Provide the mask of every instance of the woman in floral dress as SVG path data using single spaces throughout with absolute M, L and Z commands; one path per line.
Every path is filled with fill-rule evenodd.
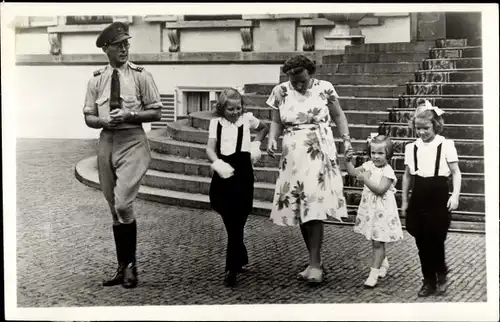
M 305 56 L 299 55 L 289 59 L 284 63 L 283 70 L 289 77 L 289 81 L 276 85 L 266 103 L 273 109 L 273 114 L 267 150 L 272 157 L 276 154 L 278 136 L 283 133 L 282 153 L 279 165 L 279 177 L 276 184 L 271 219 L 275 224 L 283 226 L 299 226 L 309 253 L 309 264 L 303 272 L 299 273 L 299 277 L 313 283 L 321 283 L 323 274 L 320 254 L 323 236 L 323 221 L 328 219 L 341 220 L 347 216 L 346 202 L 343 193 L 343 182 L 337 159 L 337 153 L 331 126 L 333 120 L 342 136 L 345 150 L 352 150 L 347 120 L 339 105 L 337 93 L 330 82 L 311 78 L 315 71 L 315 64 Z

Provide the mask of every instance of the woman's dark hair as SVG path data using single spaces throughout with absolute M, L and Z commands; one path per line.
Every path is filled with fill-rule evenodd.
M 287 74 L 296 75 L 302 73 L 306 69 L 309 75 L 313 75 L 316 71 L 316 67 L 313 61 L 303 55 L 297 55 L 286 60 L 282 67 L 283 73 Z
M 216 112 L 215 112 L 218 116 L 223 117 L 224 117 L 224 112 L 226 108 L 227 102 L 230 100 L 241 100 L 242 112 L 243 114 L 244 112 L 244 100 L 243 95 L 238 92 L 239 91 L 234 88 L 227 88 L 222 91 L 216 104 L 215 103 Z
M 372 143 L 379 144 L 384 143 L 385 145 L 385 149 L 386 157 L 387 161 L 390 161 L 393 155 L 393 144 L 389 137 L 388 136 L 380 134 L 376 136 L 369 142 L 367 151 L 368 155 L 368 157 L 371 157 L 371 145 Z

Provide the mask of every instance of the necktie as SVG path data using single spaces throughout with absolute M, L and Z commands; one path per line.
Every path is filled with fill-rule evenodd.
M 110 110 L 118 109 L 121 108 L 120 99 L 120 86 L 119 77 L 117 69 L 114 69 L 113 72 L 111 82 L 110 104 Z

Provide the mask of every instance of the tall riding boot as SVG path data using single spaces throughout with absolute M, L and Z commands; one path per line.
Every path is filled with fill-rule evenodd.
M 124 254 L 125 247 L 123 239 L 123 229 L 122 225 L 113 225 L 113 234 L 115 243 L 118 265 L 118 267 L 114 275 L 110 279 L 103 281 L 103 286 L 113 286 L 118 285 L 123 283 L 124 279 L 124 271 L 126 264 L 126 260 Z
M 124 276 L 123 287 L 128 288 L 135 288 L 138 283 L 138 275 L 136 265 L 136 255 L 137 233 L 137 225 L 135 219 L 132 223 L 123 225 L 125 228 L 124 239 L 126 247 L 126 266 L 124 270 Z

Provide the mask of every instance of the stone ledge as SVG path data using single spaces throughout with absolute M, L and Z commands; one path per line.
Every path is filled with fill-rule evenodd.
M 242 64 L 281 64 L 287 59 L 293 56 L 301 54 L 315 60 L 317 54 L 313 52 L 214 52 L 188 52 L 168 53 L 158 53 L 130 54 L 130 61 L 140 64 L 221 64 L 225 63 Z M 98 65 L 107 63 L 107 59 L 105 55 L 101 54 L 72 54 L 52 55 L 35 54 L 31 55 L 16 55 L 16 65 L 34 66 L 39 65 Z
M 213 20 L 215 21 L 189 21 L 165 22 L 165 28 L 170 29 L 192 29 L 213 28 L 249 28 L 253 26 L 253 22 L 245 20 L 231 20 L 219 21 Z
M 304 19 L 313 18 L 318 15 L 314 14 L 250 14 L 246 15 L 242 15 L 243 20 L 273 20 L 292 19 Z
M 146 15 L 148 16 L 144 16 L 143 19 L 146 22 L 174 22 L 179 21 L 183 19 L 183 16 L 173 15 Z
M 300 26 L 329 26 L 333 27 L 336 25 L 335 22 L 329 20 L 325 18 L 317 18 L 313 19 L 301 19 L 300 22 Z
M 95 24 L 93 25 L 65 25 L 50 27 L 47 28 L 47 32 L 50 33 L 89 33 L 100 32 L 110 24 Z

